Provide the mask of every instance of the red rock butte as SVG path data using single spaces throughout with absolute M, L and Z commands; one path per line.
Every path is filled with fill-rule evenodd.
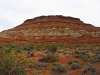
M 42 16 L 36 17 L 32 19 L 28 19 L 23 22 L 25 23 L 22 23 L 22 24 L 15 27 L 11 29 L 0 32 L 0 44 L 58 44 L 62 45 L 75 44 L 100 44 L 100 27 L 96 27 L 90 24 L 85 23 L 78 18 L 76 18 L 68 16 L 66 17 L 67 16 L 57 15 L 51 15 L 49 16 Z

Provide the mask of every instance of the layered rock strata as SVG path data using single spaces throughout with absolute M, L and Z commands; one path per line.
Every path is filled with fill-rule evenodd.
M 67 17 L 59 15 L 54 15 L 56 16 L 40 16 L 32 19 L 28 19 L 24 21 L 24 23 L 13 28 L 5 31 L 2 31 L 0 34 L 0 42 L 1 44 L 5 43 L 18 44 L 65 44 L 63 45 L 72 44 L 100 44 L 100 27 L 96 27 L 90 24 L 87 24 L 82 21 L 78 18 L 70 17 L 69 16 Z

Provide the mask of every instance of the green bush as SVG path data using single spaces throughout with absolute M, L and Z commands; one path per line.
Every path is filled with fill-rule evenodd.
M 29 68 L 33 69 L 34 67 L 34 63 L 29 63 Z
M 53 52 L 56 52 L 58 48 L 57 45 L 50 45 L 50 47 L 49 45 L 47 49 Z
M 70 64 L 74 63 L 78 63 L 80 62 L 76 59 L 72 59 L 74 60 L 71 60 L 67 63 Z
M 87 62 L 89 59 L 88 55 L 83 55 L 82 58 L 84 62 Z
M 83 71 L 82 70 L 82 75 L 88 74 L 89 75 L 98 75 L 97 72 L 97 68 L 91 65 L 90 65 L 86 67 L 85 67 Z
M 99 53 L 96 57 L 98 62 L 100 62 L 100 56 Z
M 97 62 L 97 58 L 95 57 L 91 57 L 89 60 L 89 62 L 93 63 Z
M 48 63 L 40 62 L 35 62 L 34 65 L 34 67 L 41 68 L 49 66 L 48 65 Z
M 36 45 L 35 49 L 38 50 L 44 50 L 44 46 L 42 45 Z
M 26 59 L 23 57 L 18 58 L 18 57 L 15 56 L 14 52 L 13 52 L 10 50 L 4 51 L 6 50 L 2 50 L 1 52 L 0 50 L 0 75 L 26 75 L 26 69 L 25 71 L 26 67 Z
M 68 67 L 67 66 L 63 66 L 58 63 L 54 63 L 51 69 L 53 71 L 56 73 L 67 73 L 68 71 Z
M 75 56 L 79 57 L 77 58 L 82 58 L 84 62 L 87 62 L 89 58 L 89 55 L 84 52 L 74 52 Z
M 39 59 L 38 61 L 43 62 L 56 62 L 57 60 L 57 58 L 53 55 L 48 55 L 44 57 Z
M 19 52 L 20 54 L 21 50 L 20 48 L 16 48 L 15 50 L 18 54 Z
M 75 70 L 81 67 L 82 66 L 78 63 L 72 63 L 71 65 L 71 69 L 74 70 Z
M 25 46 L 23 49 L 26 51 L 30 51 L 35 48 L 34 47 L 33 45 L 27 45 L 29 46 Z
M 0 49 L 2 49 L 2 46 L 0 46 Z

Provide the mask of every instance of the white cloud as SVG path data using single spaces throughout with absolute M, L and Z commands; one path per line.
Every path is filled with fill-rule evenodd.
M 100 1 L 98 0 L 0 0 L 0 31 L 4 29 L 6 29 L 17 26 L 17 25 L 21 24 L 24 20 L 29 18 L 33 18 L 37 16 L 46 15 L 61 15 L 68 16 L 77 17 L 84 21 L 84 22 L 89 23 L 90 23 L 96 26 L 100 26 L 100 21 L 99 23 L 100 14 L 99 16 L 100 10 L 100 3 L 99 5 Z

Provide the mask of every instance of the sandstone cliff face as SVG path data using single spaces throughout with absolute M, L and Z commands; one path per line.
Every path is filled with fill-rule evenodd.
M 100 40 L 100 27 L 94 27 L 93 25 L 89 24 L 87 24 L 81 21 L 80 19 L 71 17 L 66 17 L 59 15 L 55 15 L 57 16 L 42 16 L 31 19 L 29 19 L 25 21 L 20 25 L 13 28 L 9 30 L 4 31 L 0 33 L 1 41 L 3 38 L 2 44 L 3 42 L 6 43 L 10 42 L 8 43 L 23 44 L 27 44 L 25 43 L 30 44 L 34 43 L 38 44 L 36 43 L 45 44 L 72 44 L 89 43 L 91 44 L 96 43 L 100 43 L 98 40 Z M 6 42 L 4 39 L 8 40 L 8 39 L 11 41 Z M 87 35 L 89 36 L 86 36 Z M 85 40 L 86 39 L 88 40 Z

